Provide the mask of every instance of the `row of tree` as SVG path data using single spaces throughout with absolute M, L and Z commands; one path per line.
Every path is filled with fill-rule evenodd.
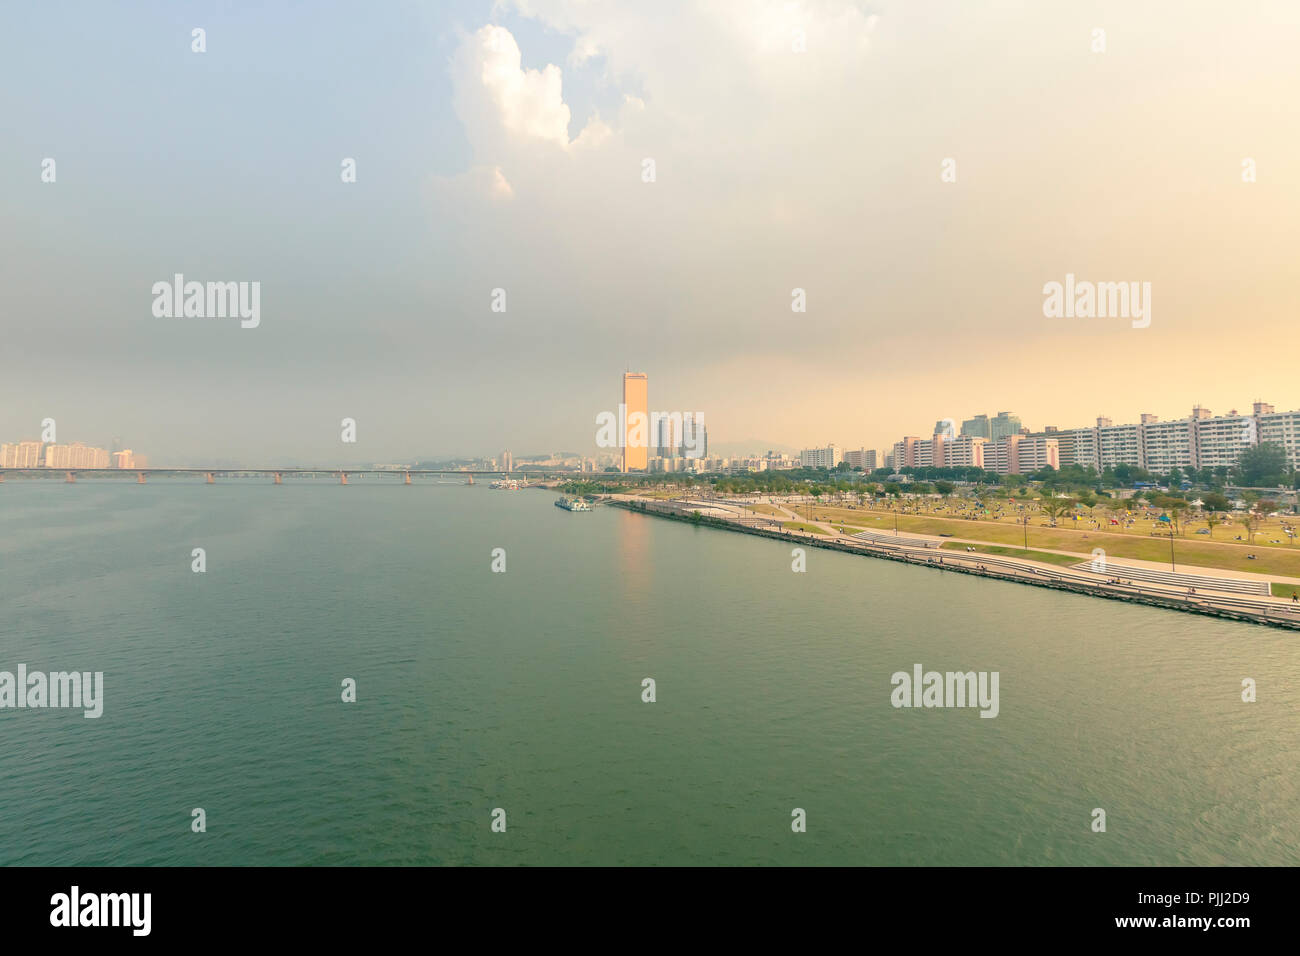
M 900 473 L 923 479 L 944 479 L 987 484 L 1020 480 L 1035 480 L 1049 488 L 1098 487 L 1127 487 L 1140 482 L 1165 484 L 1171 488 L 1179 488 L 1184 482 L 1208 488 L 1224 487 L 1230 483 L 1245 487 L 1267 487 L 1284 486 L 1300 489 L 1300 473 L 1288 467 L 1285 449 L 1276 443 L 1263 443 L 1244 450 L 1235 467 L 1224 466 L 1181 469 L 1176 467 L 1165 473 L 1158 473 L 1128 464 L 1109 466 L 1099 472 L 1093 467 L 1068 464 L 1058 469 L 1044 468 L 1027 476 L 1002 476 L 974 467 L 944 468 L 929 467 L 900 469 Z M 870 475 L 878 480 L 889 477 L 891 469 L 879 468 Z

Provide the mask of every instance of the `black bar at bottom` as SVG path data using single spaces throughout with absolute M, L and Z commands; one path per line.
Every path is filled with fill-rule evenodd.
M 1286 869 L 1123 868 L 747 869 L 606 869 L 272 868 L 166 869 L 124 868 L 0 868 L 0 924 L 6 943 L 32 937 L 83 943 L 112 938 L 125 942 L 332 941 L 363 935 L 369 942 L 398 941 L 424 931 L 461 927 L 483 942 L 532 933 L 535 944 L 605 927 L 629 940 L 643 934 L 680 942 L 679 925 L 705 935 L 724 934 L 734 942 L 752 937 L 771 942 L 782 936 L 847 931 L 862 939 L 913 933 L 927 944 L 950 939 L 983 946 L 1002 941 L 1129 937 L 1136 941 L 1184 943 L 1197 939 L 1226 945 L 1287 933 L 1295 873 Z

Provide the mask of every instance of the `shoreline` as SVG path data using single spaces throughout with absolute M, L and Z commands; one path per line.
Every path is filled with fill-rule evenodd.
M 809 533 L 797 534 L 749 525 L 705 515 L 695 516 L 664 507 L 652 507 L 650 502 L 609 498 L 603 503 L 628 511 L 682 522 L 692 525 L 749 534 L 776 540 L 797 542 L 798 546 L 809 546 L 947 571 L 1119 601 L 1290 630 L 1300 630 L 1300 614 L 1285 618 L 1286 609 L 1273 618 L 1266 605 L 1261 612 L 1245 606 L 1222 606 L 1233 599 L 1223 598 L 1218 605 L 1207 603 L 1204 595 L 1192 600 L 1177 594 L 1134 585 L 1113 586 L 1086 581 L 1063 569 L 1049 571 L 985 554 L 974 556 L 952 552 L 941 554 L 952 563 L 938 564 L 897 546 L 891 548 L 865 543 L 857 547 Z M 977 560 L 984 568 L 967 566 L 962 560 Z

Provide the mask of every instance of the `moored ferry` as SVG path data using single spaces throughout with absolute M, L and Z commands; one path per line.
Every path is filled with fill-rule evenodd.
M 592 511 L 592 507 L 588 502 L 581 498 L 571 498 L 566 496 L 562 496 L 554 502 L 556 506 L 572 512 L 588 512 Z

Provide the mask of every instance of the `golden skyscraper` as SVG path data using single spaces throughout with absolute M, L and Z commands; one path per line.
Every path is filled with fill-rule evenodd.
M 623 472 L 631 470 L 644 470 L 648 468 L 649 425 L 648 406 L 648 376 L 644 373 L 626 372 L 623 377 L 623 403 L 626 415 L 622 467 Z

